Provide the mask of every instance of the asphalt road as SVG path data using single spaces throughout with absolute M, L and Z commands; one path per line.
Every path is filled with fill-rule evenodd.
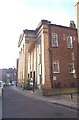
M 60 106 L 54 105 L 45 101 L 34 99 L 27 96 L 22 95 L 22 94 L 17 92 L 13 90 L 8 87 L 5 87 L 4 89 L 3 96 L 2 101 L 3 99 L 2 106 L 2 118 L 77 118 L 77 111 L 75 110 L 71 110 L 73 109 L 66 108 L 62 106 Z
M 0 96 L 0 120 L 1 120 L 2 116 L 2 96 Z

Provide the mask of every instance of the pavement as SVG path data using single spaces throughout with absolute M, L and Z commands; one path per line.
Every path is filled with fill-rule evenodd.
M 78 112 L 79 110 L 79 103 L 77 103 L 77 94 L 73 94 L 73 99 L 71 99 L 71 95 L 63 95 L 49 96 L 43 96 L 42 94 L 42 90 L 38 89 L 35 89 L 34 93 L 31 89 L 30 91 L 24 90 L 23 92 L 22 88 L 14 86 L 10 87 L 13 89 L 14 89 L 14 90 L 19 92 L 26 96 L 27 96 L 34 99 L 40 99 L 48 102 L 54 104 L 59 105 L 65 107 L 66 107 L 77 110 Z

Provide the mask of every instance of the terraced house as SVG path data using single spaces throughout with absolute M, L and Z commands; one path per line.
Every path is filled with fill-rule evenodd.
M 70 87 L 76 87 L 77 83 L 77 61 L 77 53 L 78 39 L 77 30 L 73 21 L 70 21 L 69 27 L 53 24 L 49 21 L 45 20 L 41 20 L 41 21 L 35 30 L 26 30 L 28 29 L 23 30 L 23 32 L 20 36 L 18 44 L 19 52 L 18 72 L 18 81 L 19 85 L 22 85 L 24 81 L 25 82 L 28 80 L 26 79 L 32 78 L 34 79 L 39 89 L 41 89 L 41 87 L 48 88 L 65 87 L 65 86 Z

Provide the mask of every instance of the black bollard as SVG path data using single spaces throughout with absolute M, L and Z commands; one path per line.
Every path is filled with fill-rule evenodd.
M 71 99 L 73 99 L 73 96 L 71 92 Z
M 33 93 L 35 89 L 35 79 L 33 79 Z

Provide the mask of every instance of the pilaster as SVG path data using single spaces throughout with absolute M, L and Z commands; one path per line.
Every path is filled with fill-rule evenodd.
M 49 68 L 51 68 L 50 64 L 51 66 L 50 62 L 50 58 L 49 47 L 50 47 L 49 40 L 49 25 L 47 24 L 48 25 L 43 25 L 42 28 L 42 35 L 43 33 L 42 37 L 43 35 L 42 44 L 43 42 L 42 46 L 44 43 L 44 54 L 43 52 L 44 56 L 44 73 L 45 77 L 44 75 L 45 83 L 44 85 L 45 89 L 50 89 L 51 87 L 51 81 L 50 77 L 51 69 Z

